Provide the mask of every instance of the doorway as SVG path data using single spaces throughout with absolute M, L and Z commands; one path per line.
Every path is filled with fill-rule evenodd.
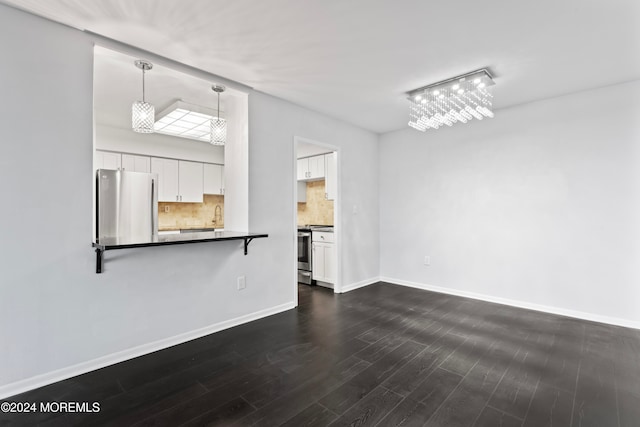
M 295 221 L 293 229 L 295 238 L 296 257 L 295 262 L 295 301 L 298 302 L 298 287 L 304 291 L 308 287 L 324 288 L 329 292 L 340 292 L 341 286 L 339 207 L 340 203 L 339 190 L 339 149 L 329 144 L 295 136 L 294 141 L 294 174 L 293 190 L 295 211 L 294 215 Z

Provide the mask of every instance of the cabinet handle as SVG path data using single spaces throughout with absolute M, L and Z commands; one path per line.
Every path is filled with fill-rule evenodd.
M 180 201 L 182 201 L 182 195 L 180 195 Z
M 180 196 L 176 195 L 176 201 L 179 201 L 179 197 Z

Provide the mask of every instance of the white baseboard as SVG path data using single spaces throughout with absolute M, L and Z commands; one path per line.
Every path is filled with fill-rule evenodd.
M 262 310 L 202 328 L 152 342 L 114 353 L 84 362 L 8 384 L 0 386 L 0 400 L 5 398 L 82 374 L 124 361 L 160 350 L 198 338 L 223 330 L 295 308 L 294 301 L 281 305 Z
M 640 322 L 619 318 L 611 317 L 590 313 L 550 306 L 542 305 L 492 296 L 471 292 L 454 289 L 435 286 L 422 283 L 413 282 L 387 277 L 380 277 L 380 281 L 420 289 L 441 293 L 470 298 L 495 303 L 548 313 L 613 325 L 626 327 L 636 329 L 640 329 Z
M 361 281 L 343 286 L 341 288 L 338 293 L 344 293 L 357 289 L 370 285 L 379 281 L 380 281 L 380 277 L 375 277 L 367 279 Z

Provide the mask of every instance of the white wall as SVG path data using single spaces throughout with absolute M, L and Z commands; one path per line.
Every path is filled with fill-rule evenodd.
M 179 138 L 161 134 L 144 134 L 133 132 L 128 129 L 124 129 L 98 124 L 95 130 L 95 141 L 96 149 L 162 157 L 174 158 L 209 163 L 224 164 L 224 148 L 201 142 L 184 138 Z
M 243 255 L 241 242 L 223 242 L 106 252 L 105 273 L 95 274 L 94 254 L 90 246 L 92 234 L 92 40 L 90 35 L 0 5 L 0 49 L 3 53 L 0 80 L 3 101 L 0 105 L 0 190 L 11 203 L 0 208 L 0 344 L 0 397 L 170 343 L 173 336 L 189 337 L 247 319 L 254 313 L 261 315 L 293 306 L 294 212 L 293 187 L 293 135 L 300 135 L 343 147 L 343 196 L 362 208 L 359 215 L 342 214 L 346 252 L 343 275 L 346 284 L 378 276 L 377 135 L 257 92 L 249 95 L 249 223 L 252 231 L 269 233 L 269 238 L 252 241 L 248 256 Z M 246 275 L 247 288 L 238 293 L 235 283 L 238 275 Z
M 282 264 L 281 259 L 291 259 L 295 250 L 290 230 L 295 224 L 295 206 L 289 203 L 293 198 L 293 189 L 296 182 L 296 173 L 293 153 L 295 136 L 337 146 L 340 150 L 340 168 L 338 175 L 341 182 L 341 209 L 339 213 L 340 227 L 342 276 L 341 281 L 344 289 L 354 284 L 375 279 L 379 276 L 378 261 L 379 242 L 378 227 L 378 162 L 377 135 L 339 121 L 318 114 L 279 99 L 257 92 L 250 95 L 249 112 L 250 156 L 250 204 L 251 208 L 250 229 L 279 229 L 277 237 L 287 241 L 291 251 L 284 254 L 273 252 L 265 262 L 279 265 L 285 272 L 290 274 L 290 267 Z M 265 165 L 265 169 L 255 168 L 255 162 L 259 159 Z M 352 212 L 355 205 L 358 213 Z
M 435 286 L 450 291 L 493 297 L 587 317 L 640 327 L 640 148 L 640 81 L 575 94 L 497 111 L 494 119 L 423 133 L 408 129 L 382 135 L 380 142 L 380 188 L 381 276 L 390 280 L 421 286 Z M 431 267 L 423 266 L 424 255 L 431 256 Z

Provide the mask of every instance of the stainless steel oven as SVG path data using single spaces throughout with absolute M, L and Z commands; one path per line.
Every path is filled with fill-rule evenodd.
M 298 282 L 308 284 L 312 284 L 312 239 L 310 230 L 298 230 Z

